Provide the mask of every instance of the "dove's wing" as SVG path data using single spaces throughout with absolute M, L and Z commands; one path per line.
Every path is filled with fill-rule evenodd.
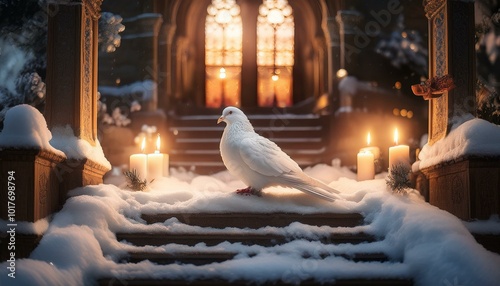
M 247 164 L 249 168 L 265 176 L 281 176 L 279 175 L 290 173 L 291 171 L 300 172 L 301 170 L 298 164 L 294 161 L 273 142 L 268 139 L 257 134 L 254 136 L 248 137 L 240 141 L 240 154 L 245 164 Z

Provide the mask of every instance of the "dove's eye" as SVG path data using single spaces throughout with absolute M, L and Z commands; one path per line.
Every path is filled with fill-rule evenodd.
M 233 112 L 234 111 L 229 111 L 229 114 L 232 114 Z

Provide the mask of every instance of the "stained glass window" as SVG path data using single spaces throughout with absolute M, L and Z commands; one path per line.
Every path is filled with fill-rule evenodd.
M 292 105 L 292 73 L 294 62 L 294 24 L 293 11 L 287 0 L 264 0 L 259 9 L 259 13 L 257 25 L 257 54 L 258 76 L 258 102 L 259 106 L 273 106 L 284 107 Z
M 207 9 L 207 15 L 205 23 L 205 53 L 206 75 L 206 107 L 221 107 L 229 105 L 240 106 L 241 82 L 242 48 L 242 24 L 240 12 L 240 7 L 236 4 L 235 0 L 213 0 Z

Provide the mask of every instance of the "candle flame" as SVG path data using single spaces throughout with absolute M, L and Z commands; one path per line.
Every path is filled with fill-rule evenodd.
M 156 146 L 156 151 L 159 152 L 161 144 L 160 139 L 160 134 L 157 135 Z
M 367 139 L 367 145 L 369 146 L 371 142 L 371 136 L 370 132 L 368 132 Z
M 394 141 L 397 146 L 398 144 L 398 137 L 399 137 L 398 133 L 398 129 L 396 128 L 395 127 L 394 136 Z
M 146 140 L 145 142 L 146 138 L 144 136 L 141 144 L 141 152 L 143 152 L 144 154 L 145 148 Z

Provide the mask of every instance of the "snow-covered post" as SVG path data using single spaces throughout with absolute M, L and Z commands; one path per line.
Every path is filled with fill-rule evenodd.
M 97 138 L 97 74 L 98 22 L 102 0 L 49 0 L 49 10 L 58 12 L 49 17 L 48 26 L 47 65 L 47 88 L 45 116 L 49 129 L 60 127 L 72 130 L 73 136 L 77 139 L 87 142 L 90 146 L 101 149 Z M 105 166 L 84 154 L 75 158 L 65 150 L 61 150 L 66 152 L 68 159 L 65 165 L 60 168 L 61 181 L 63 192 L 79 186 L 101 183 L 104 173 L 108 171 L 109 166 Z
M 460 143 L 476 145 L 479 138 L 470 138 L 455 135 L 460 132 L 469 133 L 465 130 L 470 127 L 458 128 L 464 126 L 472 126 L 470 122 L 466 124 L 460 123 L 474 117 L 476 108 L 475 77 L 474 5 L 473 1 L 457 0 L 423 0 L 424 8 L 429 21 L 429 80 L 424 84 L 415 86 L 416 93 L 429 100 L 429 139 L 419 156 L 421 160 L 414 165 L 414 170 L 419 169 L 423 175 L 419 175 L 417 188 L 423 193 L 428 193 L 430 203 L 455 215 L 462 219 L 480 218 L 485 219 L 491 215 L 500 213 L 500 163 L 498 156 L 494 158 L 489 154 L 483 154 L 475 147 L 476 151 L 459 150 L 454 147 Z M 446 75 L 450 75 L 453 80 L 451 84 Z M 485 136 L 479 132 L 472 136 Z M 443 155 L 453 153 L 458 153 L 447 157 Z M 420 88 L 427 92 L 420 94 Z M 450 151 L 451 146 L 456 149 Z

